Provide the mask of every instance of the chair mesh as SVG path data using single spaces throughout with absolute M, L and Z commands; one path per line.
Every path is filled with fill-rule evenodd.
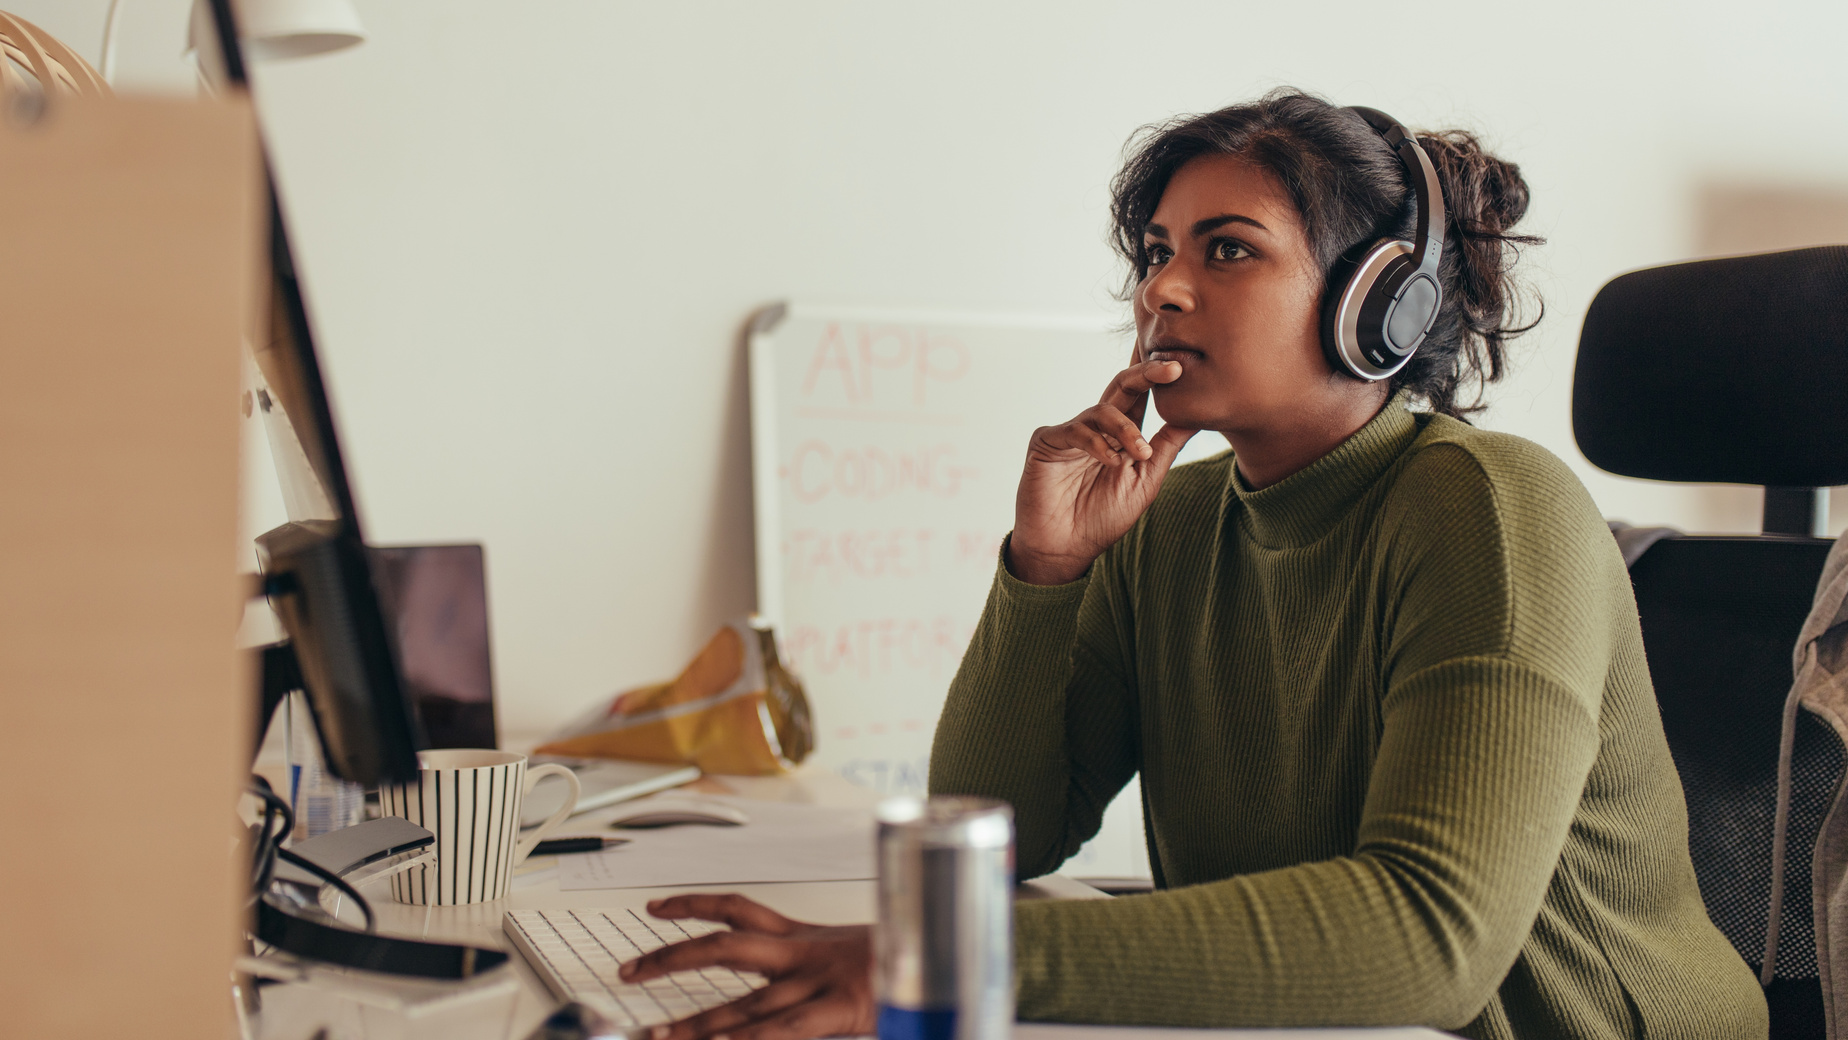
M 1672 746 L 1688 802 L 1690 822 L 1690 850 L 1703 897 L 1712 920 L 1755 969 L 1761 964 L 1767 932 L 1771 881 L 1770 857 L 1776 798 L 1775 762 L 1744 783 L 1703 749 Z M 1780 914 L 1780 940 L 1775 975 L 1780 978 L 1816 978 L 1818 974 L 1813 929 L 1810 852 L 1843 779 L 1843 745 L 1829 725 L 1807 713 L 1800 714 L 1795 749 L 1784 902 Z
M 1650 668 L 1665 731 L 1688 801 L 1691 855 L 1709 915 L 1750 965 L 1762 963 L 1771 885 L 1770 860 L 1776 800 L 1776 774 L 1782 711 L 1792 681 L 1791 654 L 1830 543 L 1819 539 L 1685 537 L 1656 542 L 1630 569 Z M 1817 978 L 1810 892 L 1811 854 L 1822 823 L 1844 776 L 1844 748 L 1831 729 L 1813 716 L 1800 713 L 1793 763 L 1793 797 L 1776 976 L 1788 979 Z

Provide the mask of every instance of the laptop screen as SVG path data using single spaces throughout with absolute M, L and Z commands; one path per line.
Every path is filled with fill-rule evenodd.
M 496 748 L 497 738 L 493 695 L 483 549 L 480 545 L 375 547 L 371 553 L 383 605 L 396 634 L 405 688 L 421 717 L 432 748 Z

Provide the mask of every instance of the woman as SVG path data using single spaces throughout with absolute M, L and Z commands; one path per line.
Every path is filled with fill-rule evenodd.
M 1033 436 L 995 586 L 938 724 L 931 789 L 1001 798 L 1016 806 L 1020 874 L 1051 872 L 1095 832 L 1106 804 L 1139 772 L 1157 894 L 1104 901 L 1022 904 L 1015 915 L 1020 1017 L 1172 1025 L 1426 1024 L 1478 1037 L 1764 1037 L 1766 1008 L 1746 965 L 1707 919 L 1688 855 L 1685 804 L 1657 715 L 1626 570 L 1591 500 L 1567 468 L 1536 444 L 1468 426 L 1462 388 L 1499 378 L 1511 326 L 1511 269 L 1528 192 L 1517 170 L 1457 131 L 1421 137 L 1444 193 L 1443 306 L 1413 359 L 1388 380 L 1348 376 L 1324 348 L 1321 315 L 1329 283 L 1376 240 L 1413 236 L 1408 171 L 1377 131 L 1353 113 L 1299 93 L 1277 92 L 1258 102 L 1167 125 L 1144 140 L 1114 184 L 1115 245 L 1130 263 L 1138 354 L 1096 407 Z M 725 1033 L 738 1040 L 869 1030 L 865 932 L 800 926 L 735 897 L 680 897 L 655 912 L 722 918 L 738 931 L 642 958 L 629 977 L 719 960 L 767 972 L 773 982 L 755 996 L 673 1027 L 666 1040 Z M 1169 472 L 1178 450 L 1200 428 L 1222 431 L 1233 451 Z M 1145 441 L 1138 427 L 1151 394 L 1167 424 Z

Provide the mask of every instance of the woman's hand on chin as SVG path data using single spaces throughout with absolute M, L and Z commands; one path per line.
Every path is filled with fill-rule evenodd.
M 1007 555 L 1008 569 L 1020 580 L 1039 585 L 1064 584 L 1080 577 L 1096 557 L 1125 534 L 1152 501 L 1179 451 L 1196 432 L 1166 425 L 1151 439 L 1144 440 L 1140 428 L 1151 387 L 1179 379 L 1182 365 L 1171 361 L 1141 361 L 1116 374 L 1100 402 L 1063 425 L 1038 428 L 1032 437 L 1017 496 L 1016 520 Z
M 734 1040 L 807 1040 L 814 1037 L 873 1034 L 877 1027 L 872 987 L 872 938 L 870 926 L 823 927 L 793 921 L 738 894 L 677 896 L 648 903 L 648 912 L 662 919 L 694 918 L 726 924 L 730 929 L 658 949 L 622 966 L 620 976 L 624 983 L 638 983 L 674 972 L 719 967 L 765 975 L 769 983 L 743 997 L 668 1026 L 655 1027 L 650 1040 L 694 1040 L 722 1036 Z

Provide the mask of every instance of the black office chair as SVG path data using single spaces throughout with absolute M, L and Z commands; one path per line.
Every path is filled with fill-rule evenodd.
M 1679 536 L 1655 542 L 1630 568 L 1651 672 L 1669 743 L 1689 802 L 1691 854 L 1710 916 L 1757 972 L 1764 959 L 1771 884 L 1771 851 L 1782 708 L 1792 683 L 1792 652 L 1831 543 L 1821 537 L 1828 486 L 1848 484 L 1848 247 L 1827 247 L 1666 266 L 1623 275 L 1602 288 L 1585 318 L 1574 384 L 1573 423 L 1580 449 L 1596 466 L 1620 475 L 1658 480 L 1765 485 L 1763 534 L 1756 536 Z M 1845 750 L 1830 728 L 1803 712 L 1795 743 L 1788 862 L 1774 979 L 1767 988 L 1773 1040 L 1825 1037 L 1810 895 L 1810 851 L 1843 777 Z

